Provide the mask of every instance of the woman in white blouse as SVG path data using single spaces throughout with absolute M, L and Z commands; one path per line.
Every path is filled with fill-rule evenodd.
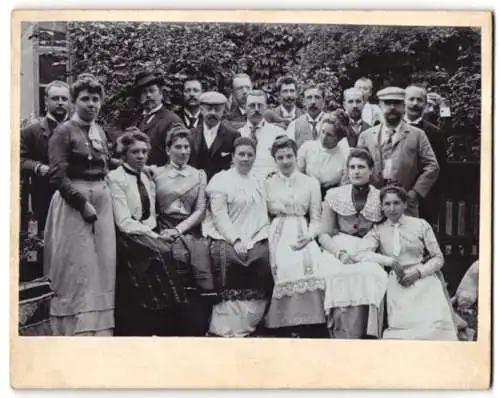
M 335 187 L 348 182 L 346 167 L 346 161 L 349 154 L 349 146 L 345 137 L 349 126 L 349 119 L 346 113 L 339 109 L 322 120 L 320 127 L 320 139 L 307 141 L 302 145 L 298 151 L 297 160 L 298 168 L 301 172 L 317 179 L 321 186 L 322 198 L 328 189 Z
M 269 232 L 269 243 L 271 258 L 271 267 L 275 283 L 272 300 L 266 319 L 266 326 L 272 330 L 275 335 L 282 336 L 309 337 L 327 337 L 323 304 L 324 281 L 319 271 L 321 256 L 320 248 L 315 241 L 320 225 L 321 201 L 320 186 L 317 180 L 302 173 L 297 168 L 297 146 L 294 140 L 287 137 L 277 138 L 272 147 L 272 154 L 277 164 L 278 172 L 266 180 L 267 203 L 270 214 L 274 217 Z
M 254 177 L 250 172 L 255 160 L 256 150 L 256 143 L 252 138 L 240 137 L 234 141 L 233 168 L 218 173 L 211 179 L 206 190 L 209 200 L 209 208 L 202 226 L 202 234 L 210 239 L 210 255 L 216 269 L 220 270 L 223 288 L 221 302 L 213 306 L 209 330 L 209 335 L 223 337 L 244 337 L 252 335 L 263 318 L 272 291 L 273 281 L 269 265 L 268 234 L 269 222 L 263 183 Z
M 371 250 L 377 249 L 388 258 L 391 269 L 387 289 L 387 305 L 388 327 L 383 334 L 384 339 L 444 340 L 458 340 L 450 304 L 441 279 L 438 274 L 444 263 L 444 258 L 432 228 L 425 220 L 404 215 L 407 197 L 405 190 L 398 186 L 387 186 L 380 191 L 383 213 L 387 219 L 381 224 L 377 225 L 363 238 Z M 429 253 L 424 260 L 424 252 Z
M 171 246 L 168 242 L 169 237 L 156 233 L 155 187 L 153 182 L 144 171 L 150 147 L 150 139 L 136 128 L 130 128 L 120 137 L 117 144 L 117 152 L 122 156 L 123 164 L 108 174 L 107 179 L 112 195 L 114 217 L 117 230 L 117 271 L 115 317 L 115 335 L 128 336 L 147 336 L 156 335 L 163 336 L 176 335 L 175 326 L 180 305 L 186 302 L 184 288 L 176 270 L 176 266 L 171 255 Z

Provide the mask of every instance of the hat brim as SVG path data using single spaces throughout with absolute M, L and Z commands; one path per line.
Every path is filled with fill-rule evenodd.
M 394 96 L 385 96 L 381 98 L 379 98 L 379 100 L 384 101 L 388 100 L 393 101 L 400 101 L 404 102 L 404 97 Z
M 159 86 L 164 86 L 165 82 L 163 78 L 156 76 L 146 76 L 135 83 L 132 89 L 133 93 L 137 94 L 142 88 L 155 84 Z

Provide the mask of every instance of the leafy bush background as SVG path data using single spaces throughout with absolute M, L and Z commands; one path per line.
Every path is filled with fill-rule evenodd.
M 479 29 L 446 27 L 408 27 L 289 24 L 154 23 L 120 22 L 70 22 L 68 26 L 70 68 L 69 73 L 72 78 L 85 71 L 93 73 L 105 84 L 107 94 L 101 115 L 103 124 L 112 129 L 120 129 L 129 124 L 136 116 L 137 106 L 127 93 L 136 72 L 145 68 L 161 71 L 167 79 L 166 96 L 169 107 L 179 106 L 182 101 L 182 83 L 188 75 L 200 76 L 206 89 L 214 89 L 229 95 L 233 73 L 244 72 L 251 76 L 256 86 L 270 93 L 272 103 L 276 103 L 275 81 L 284 74 L 289 73 L 297 77 L 302 86 L 313 81 L 323 84 L 327 92 L 329 110 L 340 106 L 342 91 L 352 85 L 360 76 L 368 76 L 374 81 L 374 92 L 388 84 L 404 87 L 410 83 L 424 84 L 449 99 L 453 115 L 452 128 L 453 135 L 464 135 L 476 141 L 480 132 L 481 38 Z

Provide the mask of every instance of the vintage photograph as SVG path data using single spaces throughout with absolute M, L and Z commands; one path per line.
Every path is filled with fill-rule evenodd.
M 479 229 L 480 225 L 482 34 L 481 27 L 357 25 L 353 24 L 90 21 L 22 21 L 20 44 L 20 109 L 19 336 L 122 336 L 263 338 L 477 341 L 478 335 Z

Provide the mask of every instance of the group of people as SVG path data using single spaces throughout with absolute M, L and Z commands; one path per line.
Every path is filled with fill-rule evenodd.
M 444 144 L 437 128 L 423 119 L 427 95 L 422 87 L 388 87 L 378 92 L 379 105 L 370 104 L 371 80 L 363 78 L 344 91 L 343 109 L 325 113 L 324 91 L 316 84 L 303 89 L 304 109 L 297 108 L 298 85 L 289 75 L 278 81 L 280 107 L 269 108 L 265 91 L 254 89 L 249 75 L 235 75 L 230 102 L 223 93 L 203 90 L 200 80 L 190 79 L 184 83 L 184 106 L 175 114 L 163 105 L 162 77 L 149 71 L 137 74 L 133 92 L 144 113 L 112 143 L 96 121 L 105 95 L 103 86 L 94 76 L 82 73 L 71 87 L 57 80 L 46 87 L 47 115 L 21 132 L 21 171 L 31 179 L 31 202 L 44 242 L 44 271 L 55 293 L 50 308 L 53 335 L 146 336 L 200 336 L 245 337 L 249 336 L 417 339 L 454 340 L 458 339 L 452 309 L 440 269 L 445 261 L 430 224 L 435 214 L 425 201 L 436 189 L 438 178 L 445 165 Z

